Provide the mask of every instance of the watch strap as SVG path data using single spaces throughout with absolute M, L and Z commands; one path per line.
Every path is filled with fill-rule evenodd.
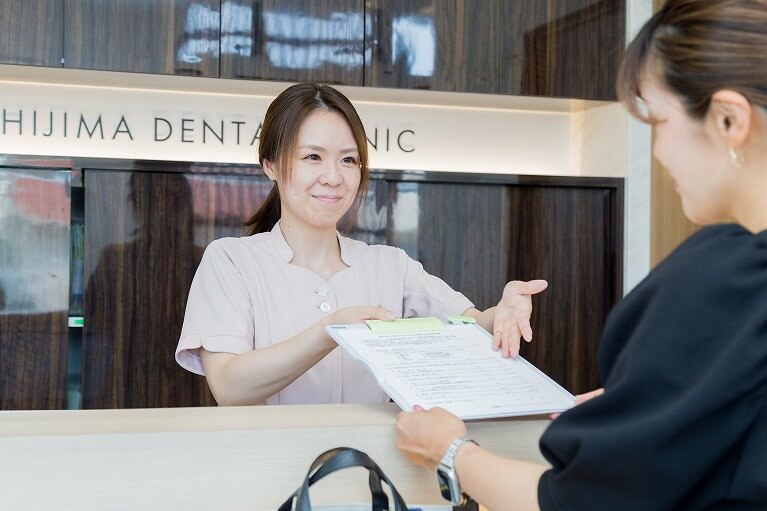
M 471 442 L 478 445 L 477 442 L 464 435 L 453 438 L 439 464 L 445 466 L 452 470 L 454 469 L 454 462 L 456 454 L 461 447 L 468 442 Z

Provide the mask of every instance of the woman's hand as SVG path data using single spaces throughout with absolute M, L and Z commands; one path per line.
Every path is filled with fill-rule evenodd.
M 495 309 L 493 327 L 493 347 L 496 351 L 500 349 L 504 358 L 519 355 L 520 337 L 528 342 L 532 341 L 532 330 L 530 324 L 530 319 L 532 312 L 532 306 L 531 295 L 539 293 L 546 289 L 549 284 L 544 280 L 534 280 L 530 281 L 511 281 L 506 284 L 502 297 Z
M 340 309 L 328 316 L 324 319 L 325 325 L 346 324 L 362 323 L 366 320 L 380 320 L 391 321 L 397 318 L 395 313 L 380 306 L 375 307 L 371 306 L 353 306 Z
M 404 453 L 409 460 L 427 469 L 434 469 L 446 452 L 452 440 L 457 436 L 466 435 L 466 427 L 462 421 L 442 408 L 434 408 L 427 411 L 415 406 L 415 412 L 401 412 L 397 419 L 397 448 Z
M 603 387 L 595 390 L 585 393 L 577 395 L 575 397 L 574 405 L 576 406 L 601 395 L 605 393 Z M 549 415 L 552 420 L 557 418 L 561 413 L 555 413 Z

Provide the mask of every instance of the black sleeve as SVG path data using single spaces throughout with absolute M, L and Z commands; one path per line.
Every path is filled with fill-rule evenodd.
M 615 355 L 601 370 L 606 375 L 604 395 L 567 411 L 554 421 L 540 441 L 543 454 L 553 466 L 540 480 L 538 491 L 540 507 L 544 510 L 667 510 L 687 508 L 710 492 L 725 493 L 731 478 L 725 467 L 737 467 L 738 450 L 764 408 L 767 389 L 767 250 L 763 244 L 744 243 L 705 234 L 652 275 L 614 311 L 606 327 L 601 346 Z

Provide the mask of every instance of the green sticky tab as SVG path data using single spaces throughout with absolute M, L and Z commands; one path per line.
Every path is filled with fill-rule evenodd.
M 476 323 L 476 319 L 474 317 L 466 316 L 447 316 L 446 318 L 450 324 L 472 324 Z
M 396 333 L 417 332 L 436 331 L 444 328 L 442 321 L 435 317 L 428 317 L 426 318 L 416 318 L 398 319 L 393 321 L 373 320 L 366 320 L 365 322 L 369 327 L 373 333 L 381 334 L 388 333 Z

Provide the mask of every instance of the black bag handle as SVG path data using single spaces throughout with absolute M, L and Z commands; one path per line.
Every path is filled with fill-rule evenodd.
M 369 487 L 371 491 L 372 501 L 372 511 L 389 511 L 389 505 L 388 496 L 384 493 L 381 481 L 382 470 L 369 470 Z M 333 464 L 328 462 L 332 456 L 328 456 L 338 450 L 347 448 L 338 448 L 327 451 L 318 457 L 313 463 L 309 470 L 309 473 L 317 469 L 308 480 L 308 485 L 305 491 L 308 499 L 308 487 L 329 474 L 344 467 L 334 468 Z
M 372 496 L 372 511 L 388 511 L 388 496 L 384 493 L 381 483 L 382 479 L 389 486 L 395 505 L 395 511 L 407 511 L 407 507 L 401 496 L 388 478 L 377 464 L 366 454 L 353 448 L 345 447 L 339 447 L 327 451 L 319 455 L 311 465 L 302 485 L 279 507 L 278 511 L 291 511 L 294 498 L 296 502 L 296 511 L 311 511 L 311 505 L 309 497 L 309 487 L 313 484 L 327 475 L 342 469 L 357 467 L 367 468 L 369 474 L 369 484 Z

